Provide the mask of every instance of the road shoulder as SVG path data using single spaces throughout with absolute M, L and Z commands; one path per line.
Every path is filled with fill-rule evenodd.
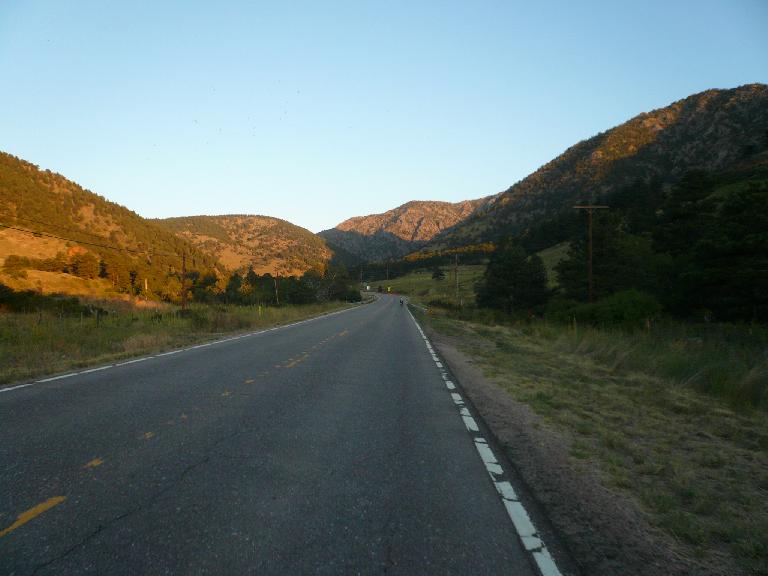
M 671 541 L 650 525 L 645 516 L 634 501 L 605 487 L 595 469 L 583 463 L 573 464 L 566 439 L 545 425 L 529 407 L 517 401 L 484 375 L 476 365 L 457 349 L 457 343 L 450 337 L 436 331 L 426 322 L 425 330 L 496 441 L 503 449 L 519 478 L 543 512 L 581 571 L 594 576 L 619 574 L 653 576 L 693 574 L 721 574 L 680 555 Z

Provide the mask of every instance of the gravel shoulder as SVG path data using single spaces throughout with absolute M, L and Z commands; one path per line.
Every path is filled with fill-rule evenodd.
M 425 322 L 427 333 L 497 442 L 505 451 L 517 474 L 541 508 L 583 574 L 594 576 L 621 574 L 651 576 L 701 575 L 705 576 L 742 573 L 728 562 L 708 561 L 705 565 L 696 561 L 671 538 L 652 526 L 644 513 L 634 500 L 605 486 L 593 464 L 587 461 L 574 462 L 569 453 L 569 440 L 546 424 L 529 406 L 517 401 L 487 377 L 473 361 L 458 350 L 459 340 L 438 332 Z

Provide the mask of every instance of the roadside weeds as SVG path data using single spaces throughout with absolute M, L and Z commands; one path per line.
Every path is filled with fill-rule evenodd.
M 236 307 L 194 307 L 188 316 L 180 317 L 172 313 L 163 315 L 153 311 L 134 311 L 128 314 L 111 314 L 98 320 L 91 318 L 56 317 L 49 314 L 0 314 L 0 387 L 29 379 L 175 349 L 216 340 L 224 336 L 285 324 L 320 316 L 356 305 L 340 302 L 327 303 L 279 308 Z
M 703 574 L 768 574 L 768 460 L 765 448 L 768 420 L 763 412 L 735 413 L 717 399 L 637 373 L 617 371 L 577 354 L 567 354 L 509 327 L 492 327 L 435 317 L 423 323 L 478 410 L 561 535 L 585 574 Z

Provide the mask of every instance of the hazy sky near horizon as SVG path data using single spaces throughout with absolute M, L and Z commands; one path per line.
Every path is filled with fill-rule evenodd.
M 317 232 L 352 216 L 381 212 L 413 199 L 456 201 L 500 192 L 574 144 L 637 115 L 709 88 L 730 88 L 768 79 L 768 0 L 487 1 L 443 2 L 296 1 L 244 2 L 85 0 L 5 0 L 0 3 L 0 149 L 54 171 L 146 217 L 204 214 L 251 213 L 280 217 Z

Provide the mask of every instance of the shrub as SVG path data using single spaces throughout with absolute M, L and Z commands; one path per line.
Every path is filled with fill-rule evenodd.
M 658 316 L 662 309 L 660 303 L 652 295 L 632 289 L 615 293 L 595 303 L 573 305 L 570 301 L 564 300 L 554 301 L 548 308 L 548 312 L 553 319 L 562 321 L 574 318 L 581 323 L 603 326 L 619 326 L 630 329 L 639 328 L 645 322 Z
M 345 292 L 340 295 L 339 300 L 349 302 L 358 302 L 362 301 L 362 297 L 360 293 L 356 288 L 350 287 Z
M 447 310 L 456 311 L 460 309 L 458 305 L 453 302 L 441 298 L 437 298 L 431 300 L 427 303 L 429 307 L 436 308 L 442 308 Z

